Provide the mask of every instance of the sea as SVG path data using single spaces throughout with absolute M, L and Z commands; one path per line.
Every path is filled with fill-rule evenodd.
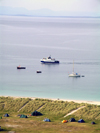
M 0 96 L 6 96 L 29 97 L 33 97 L 59 99 L 77 100 L 94 101 L 100 101 L 100 18 L 96 18 L 64 17 L 40 17 L 18 16 L 0 16 Z M 43 58 L 47 58 L 46 57 L 50 56 L 61 62 L 58 64 L 43 64 L 39 61 Z M 72 73 L 73 69 L 73 60 L 74 62 L 74 72 L 85 76 L 83 76 L 77 78 L 73 77 L 69 77 L 68 74 Z M 26 69 L 20 70 L 16 68 L 20 65 L 26 67 Z M 41 73 L 36 73 L 37 69 L 43 72 Z

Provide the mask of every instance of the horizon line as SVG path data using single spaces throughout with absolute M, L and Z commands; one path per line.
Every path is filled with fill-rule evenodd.
M 51 15 L 52 16 L 47 15 L 49 16 L 44 15 L 40 15 L 36 16 L 38 15 L 34 16 L 36 15 L 32 15 L 18 14 L 13 15 L 11 14 L 0 14 L 0 16 L 20 16 L 33 17 L 61 17 L 66 18 L 64 17 L 69 18 L 100 18 L 100 16 L 76 16 L 78 15 L 74 16 L 53 16 Z

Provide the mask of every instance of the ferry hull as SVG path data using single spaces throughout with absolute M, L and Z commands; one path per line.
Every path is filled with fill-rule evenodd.
M 41 63 L 45 63 L 56 64 L 57 63 L 58 65 L 59 61 L 49 62 L 51 61 L 41 61 Z

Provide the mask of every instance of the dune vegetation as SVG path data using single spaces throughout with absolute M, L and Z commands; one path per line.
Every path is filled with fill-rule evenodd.
M 0 97 L 0 117 L 2 117 L 2 119 L 0 119 L 0 126 L 5 130 L 0 132 L 6 133 L 9 131 L 13 131 L 19 133 L 24 132 L 29 133 L 27 132 L 44 133 L 55 133 L 53 132 L 61 133 L 65 132 L 89 133 L 92 131 L 92 133 L 99 133 L 100 131 L 100 106 L 96 105 L 93 105 L 85 103 L 81 103 L 81 104 L 73 102 L 62 101 L 58 100 L 40 99 L 34 99 L 34 100 L 30 98 L 22 98 L 4 97 Z M 30 116 L 31 113 L 36 110 L 44 115 L 40 116 Z M 64 119 L 69 121 L 70 118 L 73 118 L 71 117 L 75 118 L 76 122 L 72 122 L 64 123 L 63 125 L 62 120 L 64 120 Z M 83 108 L 78 110 L 72 114 L 64 118 L 64 116 L 72 111 L 77 109 L 83 106 L 85 106 Z M 29 116 L 27 117 L 29 118 L 21 118 L 17 115 L 22 114 Z M 50 122 L 43 122 L 44 117 L 45 118 L 48 118 L 52 121 Z M 78 121 L 80 119 L 84 119 L 85 123 L 83 123 L 79 124 Z M 9 114 L 9 117 L 4 117 L 5 112 Z M 94 120 L 96 124 L 95 125 L 91 125 L 92 120 L 93 122 Z

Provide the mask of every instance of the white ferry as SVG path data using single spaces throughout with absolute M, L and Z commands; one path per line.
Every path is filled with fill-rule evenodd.
M 59 63 L 59 61 L 54 59 L 53 57 L 52 59 L 50 55 L 49 57 L 41 59 L 41 62 L 44 63 Z

